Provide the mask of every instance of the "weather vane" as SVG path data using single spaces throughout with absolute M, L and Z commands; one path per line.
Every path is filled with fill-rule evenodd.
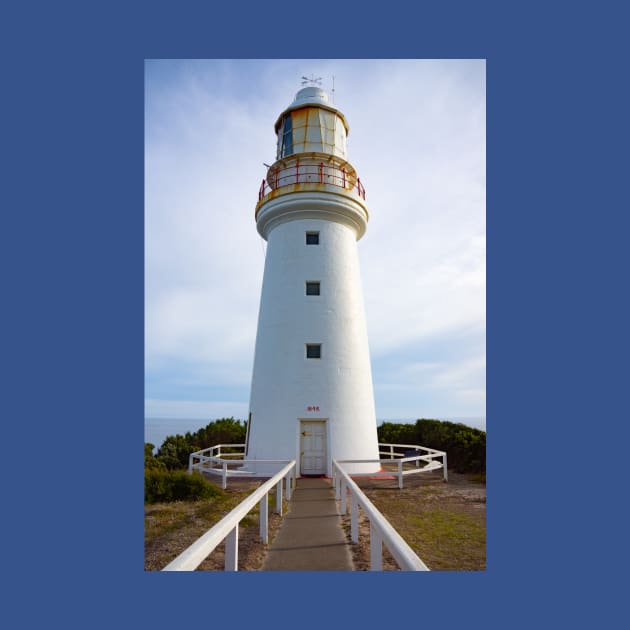
M 321 85 L 321 77 L 315 78 L 313 74 L 312 74 L 310 79 L 304 76 L 302 76 L 302 84 L 303 86 L 309 83 L 314 86 L 315 85 Z

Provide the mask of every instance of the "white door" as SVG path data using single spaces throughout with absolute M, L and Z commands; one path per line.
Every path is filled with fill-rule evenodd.
M 300 474 L 305 475 L 319 475 L 326 474 L 327 455 L 326 448 L 326 420 L 302 420 L 300 424 Z

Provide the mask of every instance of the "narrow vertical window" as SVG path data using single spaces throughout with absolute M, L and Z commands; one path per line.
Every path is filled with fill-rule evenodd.
M 306 344 L 306 358 L 311 359 L 321 359 L 321 344 Z
M 284 119 L 283 130 L 281 157 L 284 157 L 293 154 L 293 140 L 292 127 L 291 114 L 287 114 Z
M 309 245 L 318 245 L 319 243 L 319 232 L 306 232 L 306 244 Z
M 306 283 L 306 296 L 316 296 L 320 295 L 320 281 L 310 281 Z

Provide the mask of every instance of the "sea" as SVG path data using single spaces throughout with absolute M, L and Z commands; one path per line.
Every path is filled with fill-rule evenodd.
M 187 432 L 193 433 L 209 424 L 212 420 L 208 419 L 172 418 L 152 418 L 146 417 L 144 425 L 144 442 L 154 444 L 154 452 L 162 445 L 166 437 L 178 434 L 183 435 Z
M 203 419 L 177 418 L 145 418 L 145 426 L 144 437 L 145 443 L 150 443 L 154 445 L 154 453 L 159 448 L 167 437 L 178 434 L 183 435 L 187 432 L 193 433 L 209 424 L 212 420 L 207 418 Z M 439 417 L 435 419 L 459 423 L 475 428 L 486 431 L 486 417 Z M 377 419 L 377 425 L 379 425 L 384 421 L 396 423 L 414 423 L 417 418 L 397 419 L 386 418 L 388 419 Z

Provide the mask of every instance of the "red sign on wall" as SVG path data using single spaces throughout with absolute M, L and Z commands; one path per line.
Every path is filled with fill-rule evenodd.
M 310 406 L 306 407 L 307 411 L 320 411 L 320 407 L 315 405 Z

